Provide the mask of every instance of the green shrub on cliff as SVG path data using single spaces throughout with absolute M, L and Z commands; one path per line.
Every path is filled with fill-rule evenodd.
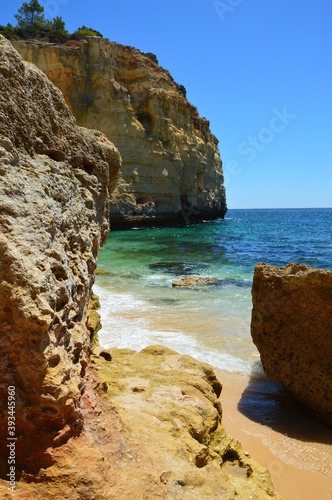
M 178 91 L 185 97 L 186 97 L 187 93 L 186 88 L 181 84 L 175 83 L 176 86 Z
M 6 38 L 10 40 L 13 39 L 18 39 L 21 37 L 18 35 L 17 28 L 13 27 L 9 22 L 6 26 L 0 26 L 0 34 L 4 36 Z
M 17 21 L 17 25 L 13 26 L 9 23 L 5 26 L 0 26 L 0 33 L 8 39 L 23 39 L 42 38 L 47 40 L 52 43 L 64 43 L 70 39 L 78 40 L 88 36 L 97 36 L 104 37 L 101 33 L 91 28 L 84 26 L 77 29 L 72 35 L 65 29 L 65 23 L 62 18 L 57 16 L 51 21 L 46 19 L 44 13 L 44 7 L 36 0 L 30 0 L 30 2 L 24 2 L 15 15 Z
M 103 37 L 103 35 L 99 32 L 83 25 L 82 27 L 77 29 L 71 36 L 72 39 L 79 39 L 83 38 L 87 36 L 96 36 Z
M 65 23 L 62 19 L 62 17 L 61 17 L 56 16 L 50 23 L 48 37 L 50 42 L 55 43 L 62 43 L 66 42 L 69 38 L 70 36 L 69 32 L 65 29 Z

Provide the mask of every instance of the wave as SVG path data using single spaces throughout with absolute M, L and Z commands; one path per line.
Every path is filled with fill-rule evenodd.
M 189 355 L 200 361 L 205 362 L 216 368 L 230 372 L 251 375 L 251 363 L 226 353 L 222 353 L 205 348 L 192 336 L 186 334 L 179 330 L 159 330 L 152 327 L 148 316 L 159 306 L 136 298 L 131 294 L 112 291 L 95 284 L 94 291 L 99 297 L 101 306 L 100 312 L 102 328 L 99 332 L 99 342 L 103 348 L 108 349 L 113 347 L 122 348 L 128 348 L 135 351 L 140 351 L 149 345 L 164 345 L 182 354 Z

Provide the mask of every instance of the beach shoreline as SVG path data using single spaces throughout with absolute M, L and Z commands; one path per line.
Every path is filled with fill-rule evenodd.
M 284 412 L 282 420 L 274 425 L 264 425 L 245 415 L 242 409 L 245 405 L 244 399 L 250 406 L 250 396 L 248 389 L 250 382 L 250 377 L 215 369 L 217 376 L 224 386 L 220 398 L 223 411 L 222 421 L 227 432 L 241 442 L 244 449 L 258 462 L 269 470 L 276 491 L 286 500 L 320 500 L 332 498 L 332 458 L 331 435 L 330 429 L 305 413 L 301 416 L 296 402 L 293 408 L 281 408 Z M 298 428 L 298 437 L 294 437 L 294 428 Z M 280 401 L 281 407 L 285 405 L 285 401 Z M 285 418 L 289 410 L 289 421 Z M 310 429 L 305 428 L 310 425 Z M 296 421 L 297 416 L 300 420 Z

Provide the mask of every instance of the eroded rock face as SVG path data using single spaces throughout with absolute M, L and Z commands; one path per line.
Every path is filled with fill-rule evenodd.
M 0 370 L 0 396 L 1 414 L 0 427 L 1 473 L 7 472 L 7 406 L 8 386 L 15 386 L 16 398 L 16 468 L 34 471 L 49 464 L 48 447 L 60 444 L 79 431 L 82 425 L 80 399 L 83 388 L 82 377 L 86 368 L 89 337 L 86 321 L 86 311 L 94 275 L 99 247 L 106 241 L 109 232 L 108 203 L 109 190 L 120 168 L 120 154 L 101 132 L 91 132 L 77 126 L 60 92 L 38 68 L 23 61 L 7 40 L 0 36 L 0 303 L 0 325 L 1 347 Z
M 280 382 L 292 392 L 296 398 L 321 420 L 332 426 L 332 272 L 310 268 L 309 266 L 290 263 L 282 269 L 264 264 L 257 264 L 255 271 L 252 291 L 253 305 L 251 328 L 252 338 L 260 353 L 264 372 L 275 381 Z
M 120 150 L 123 162 L 117 182 L 111 194 L 111 223 L 113 228 L 153 224 L 167 224 L 176 222 L 189 223 L 193 221 L 223 216 L 226 211 L 226 201 L 221 159 L 218 148 L 218 141 L 211 133 L 208 120 L 199 117 L 197 109 L 191 105 L 180 91 L 169 73 L 161 68 L 154 57 L 146 55 L 131 47 L 127 47 L 95 37 L 85 40 L 59 45 L 36 42 L 14 42 L 14 45 L 25 59 L 36 64 L 62 92 L 79 124 L 105 133 Z
M 180 498 L 184 499 L 201 498 L 250 498 L 257 499 L 280 498 L 274 490 L 268 472 L 246 454 L 238 441 L 227 434 L 221 422 L 222 410 L 219 398 L 222 386 L 209 365 L 199 362 L 188 356 L 183 356 L 163 346 L 149 346 L 139 353 L 125 349 L 112 349 L 101 352 L 96 346 L 92 358 L 98 370 L 98 374 L 122 421 L 141 451 L 127 454 L 128 471 L 123 469 L 120 482 L 116 486 L 118 493 L 113 489 L 114 498 L 121 498 L 121 484 L 127 480 L 127 497 L 135 496 L 135 492 L 145 492 L 145 498 Z M 148 473 L 143 468 L 149 463 Z
M 15 496 L 18 500 L 59 498 L 74 500 L 85 499 L 141 499 L 148 500 L 177 498 L 185 500 L 218 498 L 227 499 L 250 498 L 254 500 L 281 499 L 273 488 L 268 472 L 254 461 L 236 440 L 227 435 L 221 423 L 221 407 L 217 395 L 222 387 L 209 366 L 160 346 L 149 347 L 140 353 L 114 349 L 96 354 L 99 350 L 96 344 L 92 358 L 93 364 L 88 365 L 85 376 L 86 389 L 83 394 L 84 410 L 84 430 L 78 437 L 53 450 L 54 464 L 34 475 L 23 473 L 16 489 Z M 12 493 L 8 492 L 5 480 L 0 480 L 1 499 L 12 499 Z M 109 354 L 108 360 L 103 356 L 105 352 Z

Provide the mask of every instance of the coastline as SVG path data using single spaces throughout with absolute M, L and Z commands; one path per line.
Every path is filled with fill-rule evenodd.
M 222 407 L 222 421 L 227 433 L 237 439 L 252 458 L 264 467 L 269 470 L 275 490 L 286 500 L 328 500 L 332 498 L 332 441 L 328 427 L 318 421 L 306 412 L 283 387 L 268 380 L 259 369 L 255 380 L 248 375 L 221 370 L 215 367 L 210 363 L 223 388 L 219 399 Z M 263 425 L 265 416 L 267 423 Z
M 274 427 L 263 425 L 247 417 L 238 408 L 244 405 L 244 399 L 249 400 L 248 387 L 251 378 L 244 375 L 235 374 L 215 369 L 215 372 L 223 387 L 220 399 L 223 411 L 222 421 L 227 432 L 237 438 L 250 456 L 269 470 L 273 484 L 277 492 L 286 500 L 299 500 L 328 499 L 332 498 L 332 456 L 331 437 L 329 429 L 309 415 L 301 408 L 304 413 L 299 413 L 300 407 L 293 400 L 293 408 L 286 399 L 291 397 L 285 392 L 284 402 L 279 395 L 280 407 L 283 416 Z M 298 432 L 297 437 L 293 437 L 296 428 Z M 295 418 L 301 418 L 301 422 Z M 318 469 L 324 469 L 324 473 Z M 330 476 L 326 475 L 329 470 Z M 289 419 L 284 418 L 288 415 Z
M 319 230 L 308 233 L 305 226 L 306 210 L 250 210 L 231 211 L 223 223 L 214 222 L 185 229 L 169 230 L 134 231 L 125 235 L 126 250 L 122 233 L 112 233 L 112 246 L 107 244 L 100 254 L 99 267 L 105 275 L 97 278 L 96 285 L 104 291 L 101 302 L 103 330 L 99 336 L 105 350 L 115 346 L 141 351 L 147 345 L 164 344 L 169 348 L 210 364 L 224 387 L 220 397 L 223 413 L 222 421 L 227 432 L 239 441 L 252 458 L 269 470 L 275 490 L 286 500 L 326 500 L 332 498 L 332 448 L 329 428 L 314 419 L 284 389 L 265 378 L 256 363 L 259 355 L 251 340 L 248 308 L 253 306 L 248 299 L 248 278 L 257 261 L 267 261 L 282 267 L 291 261 L 311 264 L 322 269 L 328 269 L 328 249 L 326 239 L 330 226 L 330 211 L 317 211 L 314 216 L 320 219 Z M 226 280 L 223 286 L 193 290 L 171 288 L 172 281 L 184 274 L 193 274 L 205 277 L 211 276 Z M 243 368 L 244 363 L 250 365 L 254 379 Z M 274 246 L 277 237 L 281 244 Z M 234 364 L 241 359 L 241 367 Z M 272 411 L 272 416 L 263 413 Z

